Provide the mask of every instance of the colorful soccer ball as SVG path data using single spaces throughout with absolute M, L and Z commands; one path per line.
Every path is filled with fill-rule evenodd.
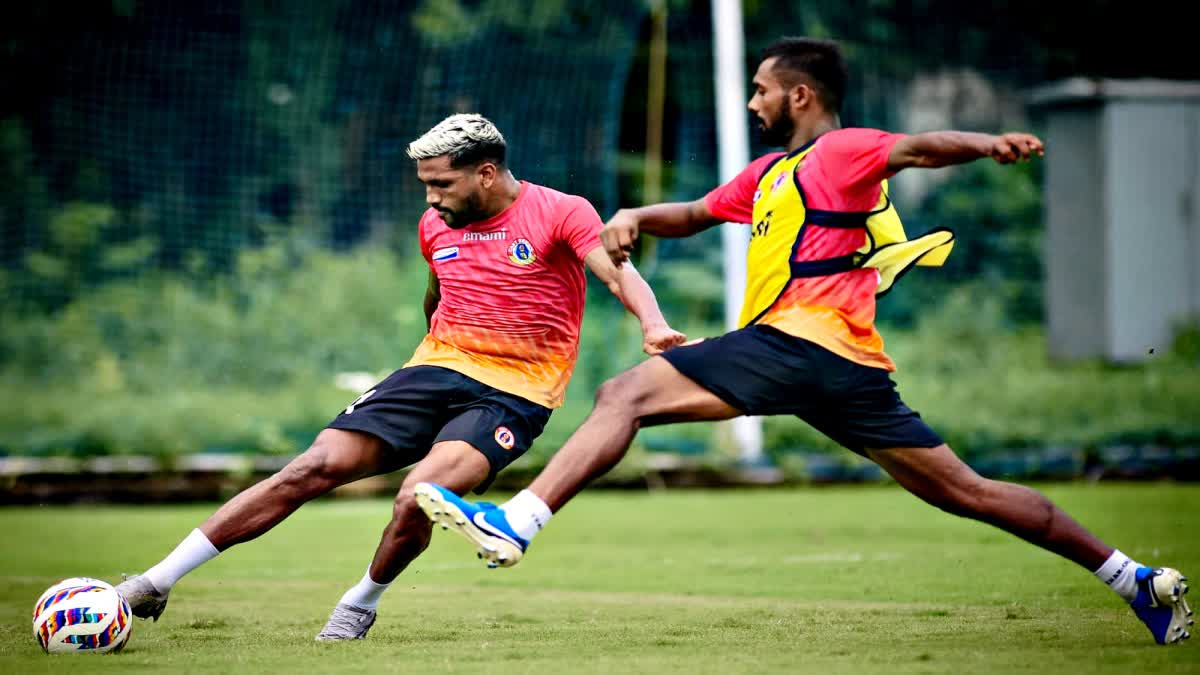
M 132 617 L 129 605 L 110 584 L 96 579 L 80 577 L 66 579 L 52 586 L 38 599 L 33 612 L 33 633 L 43 650 L 49 653 L 101 653 L 118 651 L 125 646 L 131 633 Z

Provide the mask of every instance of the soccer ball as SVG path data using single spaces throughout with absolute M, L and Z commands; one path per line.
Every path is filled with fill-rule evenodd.
M 79 577 L 64 580 L 48 588 L 38 600 L 33 611 L 33 633 L 43 650 L 49 653 L 95 653 L 116 652 L 123 648 L 130 637 L 132 621 L 130 606 L 109 583 L 96 579 Z

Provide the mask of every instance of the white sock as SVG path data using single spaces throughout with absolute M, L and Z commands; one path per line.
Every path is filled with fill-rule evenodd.
M 1137 596 L 1136 575 L 1136 570 L 1142 566 L 1118 550 L 1115 550 L 1100 568 L 1095 571 L 1094 575 L 1107 585 L 1127 602 L 1132 603 Z
M 174 584 L 185 575 L 206 562 L 217 556 L 219 552 L 199 529 L 194 529 L 170 554 L 159 563 L 143 573 L 160 592 L 169 591 Z
M 391 583 L 380 584 L 373 581 L 370 576 L 369 568 L 357 585 L 348 590 L 342 597 L 340 602 L 364 609 L 376 609 L 383 592 L 389 587 Z
M 527 489 L 522 491 L 501 506 L 504 511 L 509 524 L 519 536 L 529 541 L 542 529 L 552 516 L 552 512 L 542 499 Z

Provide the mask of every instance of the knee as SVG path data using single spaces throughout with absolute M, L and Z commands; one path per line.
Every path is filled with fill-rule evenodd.
M 416 501 L 415 496 L 411 487 L 405 486 L 397 496 L 393 504 L 392 520 L 389 530 L 394 538 L 402 540 L 419 552 L 423 550 L 428 546 L 432 529 L 432 523 L 421 510 Z
M 595 398 L 595 407 L 616 411 L 625 411 L 635 415 L 639 403 L 643 398 L 641 379 L 635 373 L 625 372 L 606 381 L 598 388 Z
M 416 501 L 413 487 L 405 485 L 398 494 L 393 503 L 392 522 L 407 524 L 414 523 L 429 523 L 428 518 L 424 515 Z
M 978 476 L 972 475 L 944 483 L 935 493 L 923 497 L 927 502 L 948 513 L 965 518 L 980 519 L 987 511 L 987 504 L 988 496 L 991 492 L 991 481 Z
M 279 488 L 292 493 L 312 494 L 317 495 L 328 491 L 346 481 L 352 472 L 349 468 L 338 463 L 322 445 L 315 445 L 291 462 L 273 477 Z

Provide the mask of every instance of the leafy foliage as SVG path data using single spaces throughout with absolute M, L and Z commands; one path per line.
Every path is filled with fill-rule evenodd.
M 167 273 L 116 281 L 86 291 L 54 313 L 27 313 L 6 308 L 0 316 L 0 385 L 15 404 L 0 409 L 0 450 L 16 454 L 115 453 L 173 454 L 204 451 L 296 452 L 357 393 L 336 387 L 337 373 L 367 371 L 381 378 L 404 363 L 426 330 L 420 304 L 425 282 L 425 263 L 373 247 L 335 254 L 295 234 L 242 252 L 229 273 L 197 281 Z M 1133 441 L 1179 444 L 1200 442 L 1200 366 L 1181 337 L 1185 352 L 1160 355 L 1145 366 L 1114 368 L 1097 363 L 1058 365 L 1048 360 L 1040 330 L 1010 327 L 1002 302 L 981 283 L 958 287 L 907 330 L 885 330 L 891 355 L 902 365 L 897 378 L 906 400 L 962 451 L 972 453 L 1016 446 L 1052 444 L 1094 445 Z M 565 407 L 556 413 L 529 461 L 541 462 L 559 447 L 590 411 L 592 394 L 601 382 L 642 359 L 637 323 L 603 290 L 594 287 L 583 326 L 580 357 Z M 720 333 L 719 320 L 705 320 L 693 311 L 697 283 L 660 285 L 660 298 L 679 327 L 695 337 Z M 772 417 L 766 425 L 767 445 L 775 454 L 833 448 L 831 443 L 796 419 Z M 638 441 L 647 449 L 694 451 L 714 447 L 710 424 L 647 430 Z

